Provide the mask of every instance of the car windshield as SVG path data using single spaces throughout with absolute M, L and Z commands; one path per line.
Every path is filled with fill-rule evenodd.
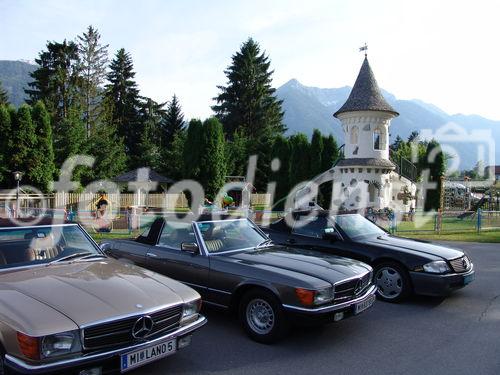
M 66 260 L 72 260 L 82 257 L 102 256 L 98 248 L 90 241 L 79 226 L 75 225 L 66 225 L 64 226 L 51 226 L 0 228 L 0 269 L 6 269 L 16 267 L 27 266 L 39 264 L 47 264 L 54 262 Z
M 268 238 L 261 234 L 258 228 L 252 222 L 247 219 L 237 219 L 233 220 L 207 221 L 197 223 L 202 235 L 205 246 L 210 253 L 219 253 L 229 251 L 252 249 L 264 245 L 269 242 Z
M 385 232 L 377 226 L 367 219 L 357 213 L 352 215 L 343 215 L 333 216 L 332 219 L 348 237 L 353 238 L 364 236 L 375 236 L 385 234 Z

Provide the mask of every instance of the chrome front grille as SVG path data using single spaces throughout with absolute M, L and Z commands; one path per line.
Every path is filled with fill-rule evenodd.
M 334 298 L 334 303 L 340 303 L 348 301 L 356 297 L 362 293 L 367 287 L 371 281 L 371 271 L 361 277 L 349 280 L 348 281 L 339 283 L 335 285 Z
M 167 333 L 174 330 L 179 327 L 182 311 L 182 305 L 177 306 L 161 310 L 153 313 L 135 316 L 95 325 L 83 329 L 83 343 L 85 351 L 100 349 L 110 347 L 117 347 L 132 343 L 137 340 L 132 335 L 133 328 L 138 319 L 144 316 L 148 316 L 152 319 L 153 323 L 152 329 L 144 339 L 152 338 L 156 335 L 163 333 Z
M 459 258 L 452 260 L 449 261 L 454 272 L 461 273 L 461 272 L 465 272 L 470 269 L 471 265 L 470 261 L 467 256 L 464 256 Z

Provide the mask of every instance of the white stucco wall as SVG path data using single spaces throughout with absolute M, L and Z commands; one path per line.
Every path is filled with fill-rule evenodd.
M 345 158 L 380 158 L 389 159 L 389 130 L 390 120 L 395 117 L 391 113 L 376 111 L 357 111 L 355 112 L 348 112 L 339 114 L 338 117 L 342 124 L 345 135 Z M 380 131 L 381 135 L 381 139 L 380 150 L 375 150 L 373 146 L 373 134 L 376 129 Z M 357 131 L 358 137 L 354 136 Z M 351 143 L 356 142 L 357 137 L 357 143 Z

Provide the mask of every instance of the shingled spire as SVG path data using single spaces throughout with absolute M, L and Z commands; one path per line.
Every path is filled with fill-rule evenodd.
M 366 55 L 353 88 L 347 100 L 344 104 L 334 115 L 334 117 L 338 117 L 338 115 L 345 112 L 360 111 L 380 111 L 392 113 L 396 116 L 399 115 L 385 99 L 382 94 L 369 64 Z

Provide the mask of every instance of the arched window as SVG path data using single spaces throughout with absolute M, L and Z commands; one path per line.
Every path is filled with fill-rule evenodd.
M 373 146 L 374 150 L 382 150 L 383 148 L 382 131 L 379 129 L 381 128 L 376 128 L 373 133 Z
M 359 131 L 357 126 L 355 126 L 351 128 L 350 139 L 350 143 L 353 144 L 358 144 L 358 137 Z

